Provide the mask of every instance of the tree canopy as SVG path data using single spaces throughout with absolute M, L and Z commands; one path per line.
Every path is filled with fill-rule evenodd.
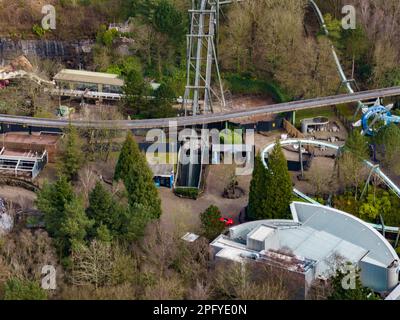
M 291 202 L 293 190 L 291 178 L 288 170 L 287 161 L 278 140 L 277 139 L 275 146 L 270 154 L 268 158 L 268 166 L 269 176 L 267 190 L 268 195 L 267 198 L 266 207 L 268 211 L 267 216 L 276 219 L 283 219 L 290 218 L 290 213 L 289 206 Z
M 115 170 L 114 178 L 116 181 L 121 180 L 123 181 L 128 193 L 129 204 L 132 206 L 138 205 L 148 208 L 154 218 L 159 218 L 161 214 L 161 202 L 155 185 L 153 181 L 153 174 L 147 163 L 145 156 L 140 150 L 138 145 L 129 131 L 122 148 Z
M 68 180 L 72 180 L 76 179 L 79 170 L 83 164 L 84 160 L 82 149 L 82 145 L 77 129 L 70 124 L 65 133 L 64 140 L 62 144 L 60 155 L 57 160 L 58 162 L 57 164 L 60 174 L 64 175 Z
M 219 220 L 221 217 L 221 213 L 218 207 L 212 205 L 206 209 L 203 213 L 201 213 L 200 217 L 202 225 L 203 234 L 207 239 L 212 240 L 216 238 L 217 236 L 221 234 L 225 227 L 224 222 L 223 222 Z
M 46 229 L 55 240 L 56 245 L 59 251 L 63 256 L 69 254 L 72 247 L 77 244 L 83 243 L 87 233 L 86 231 L 92 223 L 87 217 L 83 205 L 82 200 L 75 195 L 71 185 L 63 175 L 53 184 L 46 183 L 38 194 L 36 203 L 39 210 L 43 211 Z
M 376 138 L 377 143 L 381 146 L 380 150 L 381 150 L 380 154 L 382 163 L 395 173 L 398 174 L 400 173 L 400 127 L 396 124 L 392 123 L 378 131 Z
M 349 272 L 345 272 L 338 268 L 335 275 L 331 278 L 332 290 L 331 295 L 327 298 L 330 300 L 379 300 L 378 296 L 373 293 L 372 290 L 362 286 L 360 278 L 359 270 L 356 270 L 353 281 L 354 281 L 355 287 L 353 288 L 345 288 L 343 285 L 344 281 L 347 284 L 345 277 L 349 276 Z
M 289 206 L 292 200 L 292 184 L 287 165 L 287 161 L 284 155 L 279 141 L 277 139 L 275 146 L 269 155 L 268 160 L 268 168 L 266 169 L 263 164 L 260 155 L 256 156 L 250 189 L 249 202 L 249 217 L 256 219 L 283 219 L 290 218 Z
M 255 158 L 254 166 L 250 188 L 248 210 L 248 216 L 253 219 L 263 219 L 266 215 L 266 197 L 268 196 L 267 192 L 268 176 L 268 171 L 264 166 L 261 159 L 261 155 L 257 154 Z

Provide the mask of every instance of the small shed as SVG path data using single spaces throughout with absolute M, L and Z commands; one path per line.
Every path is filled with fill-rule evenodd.
M 153 180 L 157 187 L 163 187 L 172 188 L 174 183 L 174 165 L 172 164 L 153 164 L 155 165 L 150 165 L 150 167 L 153 172 Z

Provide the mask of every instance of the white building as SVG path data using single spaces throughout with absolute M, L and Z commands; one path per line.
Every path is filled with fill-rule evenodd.
M 336 272 L 336 268 L 342 263 L 350 262 L 360 268 L 360 274 L 363 285 L 383 294 L 387 294 L 399 285 L 399 258 L 395 251 L 385 238 L 377 231 L 365 222 L 347 213 L 328 207 L 294 201 L 291 205 L 292 220 L 263 220 L 246 223 L 230 228 L 228 236 L 221 235 L 211 243 L 212 253 L 216 260 L 221 259 L 241 262 L 254 260 L 284 269 L 301 277 L 304 282 L 305 296 L 309 287 L 314 280 L 328 278 Z

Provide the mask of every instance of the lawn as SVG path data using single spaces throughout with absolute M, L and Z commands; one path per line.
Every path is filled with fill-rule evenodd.
M 337 108 L 340 113 L 346 118 L 351 121 L 353 121 L 353 118 L 357 108 L 356 106 L 348 104 L 340 104 L 342 105 L 337 105 Z
M 277 84 L 272 81 L 263 80 L 254 78 L 249 75 L 242 76 L 237 74 L 225 74 L 223 77 L 228 86 L 228 87 L 232 94 L 249 94 L 251 95 L 266 94 L 272 97 L 273 100 L 277 103 L 285 102 L 290 100 L 290 98 Z
M 296 113 L 296 127 L 300 127 L 301 121 L 302 120 L 308 118 L 321 117 L 325 117 L 330 118 L 335 117 L 335 113 L 333 107 L 324 107 L 320 108 L 317 108 L 304 110 L 298 111 Z

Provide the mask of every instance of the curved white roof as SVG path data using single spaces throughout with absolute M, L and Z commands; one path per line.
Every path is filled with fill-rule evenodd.
M 302 230 L 311 232 L 313 230 L 320 232 L 319 235 L 330 235 L 347 243 L 346 252 L 350 250 L 350 244 L 363 249 L 368 257 L 376 262 L 387 267 L 395 260 L 400 260 L 395 251 L 388 241 L 377 231 L 367 223 L 354 216 L 339 210 L 329 207 L 301 202 L 292 202 L 291 209 L 293 220 L 262 220 L 254 221 L 235 226 L 230 229 L 230 239 L 234 241 L 239 241 L 245 243 L 247 235 L 258 228 L 263 225 L 271 225 L 277 227 L 292 228 L 300 225 Z M 311 251 L 316 250 L 324 251 L 323 247 L 327 245 L 327 240 L 323 241 L 318 244 L 322 247 L 318 248 L 314 242 L 307 249 Z M 303 242 L 299 239 L 293 239 L 293 245 L 297 242 Z M 339 242 L 335 244 L 337 246 L 336 250 L 340 249 Z M 290 232 L 286 232 L 288 240 Z M 297 238 L 300 234 L 296 234 Z
M 352 215 L 342 211 L 329 207 L 299 202 L 293 202 L 291 205 L 293 220 L 299 222 L 304 226 L 310 227 L 316 230 L 324 231 L 356 245 L 368 251 L 368 257 L 380 262 L 388 267 L 394 260 L 400 260 L 395 251 L 388 241 L 377 231 L 367 223 L 360 219 Z

